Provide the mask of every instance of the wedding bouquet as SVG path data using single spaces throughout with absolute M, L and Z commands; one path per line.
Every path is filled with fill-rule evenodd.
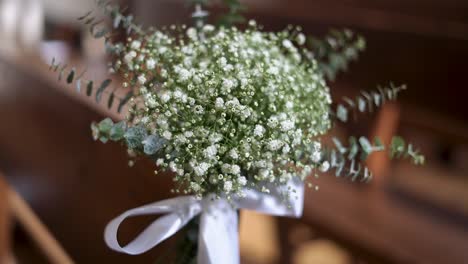
M 363 92 L 354 99 L 347 98 L 334 106 L 328 82 L 364 49 L 364 40 L 349 30 L 333 31 L 323 40 L 307 37 L 300 28 L 290 26 L 279 32 L 266 32 L 253 20 L 240 28 L 225 22 L 240 22 L 238 11 L 241 7 L 237 1 L 228 0 L 229 12 L 222 25 L 205 24 L 207 12 L 202 9 L 204 1 L 196 1 L 195 26 L 175 25 L 154 29 L 146 29 L 134 23 L 132 16 L 123 15 L 121 9 L 103 1 L 97 2 L 113 21 L 110 30 L 90 12 L 80 18 L 96 38 L 104 38 L 107 49 L 112 56 L 110 72 L 122 78 L 121 88 L 128 91 L 122 98 L 114 90 L 108 96 L 108 105 L 111 109 L 115 100 L 120 99 L 117 112 L 127 106 L 128 112 L 126 120 L 115 123 L 108 118 L 92 126 L 94 138 L 103 142 L 112 141 L 120 142 L 126 147 L 131 158 L 142 155 L 152 159 L 160 170 L 172 172 L 174 183 L 173 193 L 185 195 L 130 210 L 115 219 L 107 226 L 105 240 L 112 249 L 130 254 L 137 254 L 147 251 L 179 230 L 197 215 L 202 213 L 199 226 L 200 234 L 196 243 L 198 263 L 238 263 L 237 226 L 237 209 L 246 208 L 270 214 L 300 217 L 302 210 L 302 184 L 312 175 L 334 169 L 337 176 L 344 174 L 354 180 L 369 181 L 373 175 L 362 163 L 372 152 L 388 150 L 392 157 L 410 157 L 416 165 L 423 163 L 424 158 L 400 137 L 394 137 L 389 146 L 384 146 L 378 138 L 372 141 L 364 137 L 350 138 L 348 147 L 333 137 L 333 146 L 328 146 L 322 142 L 323 136 L 328 134 L 335 122 L 346 122 L 351 114 L 368 112 L 380 106 L 387 100 L 394 100 L 405 86 L 388 86 L 372 92 Z M 136 215 L 166 213 L 152 224 L 136 239 L 124 248 L 120 246 L 116 237 L 118 226 L 125 218 Z M 99 102 L 111 84 L 110 79 L 102 82 L 94 93 L 94 82 L 53 61 L 50 69 L 58 71 L 60 79 L 65 73 L 67 83 L 75 83 L 77 90 L 85 86 L 87 95 L 94 95 Z M 115 33 L 125 32 L 124 41 L 116 41 Z

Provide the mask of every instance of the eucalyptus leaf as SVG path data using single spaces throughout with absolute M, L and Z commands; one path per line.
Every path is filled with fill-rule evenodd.
M 125 121 L 121 121 L 117 123 L 111 128 L 109 135 L 109 138 L 114 141 L 118 141 L 122 139 L 123 139 L 125 132 L 126 128 L 126 124 Z
M 129 149 L 141 149 L 143 140 L 147 137 L 148 134 L 146 128 L 142 125 L 138 125 L 133 127 L 128 128 L 124 136 L 127 145 Z
M 150 155 L 152 155 L 156 153 L 164 146 L 165 140 L 160 137 L 157 135 L 151 135 L 147 137 L 142 141 L 143 146 L 143 150 L 145 154 Z
M 81 92 L 81 79 L 78 79 L 75 84 L 76 91 L 79 93 Z
M 117 109 L 118 113 L 120 113 L 127 102 L 131 99 L 133 95 L 133 91 L 129 91 L 124 97 L 124 98 L 121 99 Z
M 337 112 L 336 110 L 337 116 L 337 118 L 343 122 L 346 122 L 348 119 L 348 110 L 341 104 L 340 103 L 337 107 Z
M 86 92 L 87 97 L 88 96 L 91 96 L 92 95 L 93 87 L 93 81 L 88 81 Z
M 339 153 L 343 154 L 347 152 L 347 150 L 343 145 L 339 139 L 335 137 L 333 137 L 332 140 L 336 147 Z
M 75 69 L 73 68 L 70 72 L 68 76 L 67 75 L 67 80 L 66 80 L 68 84 L 71 84 L 73 82 L 75 74 Z
M 112 128 L 114 124 L 111 118 L 105 118 L 105 119 L 98 123 L 98 128 L 100 132 L 101 133 L 108 134 Z
M 93 37 L 97 39 L 104 37 L 108 32 L 109 34 L 109 30 L 105 28 L 102 29 L 93 34 Z
M 357 141 L 355 137 L 350 137 L 349 140 L 350 147 L 349 148 L 348 159 L 350 160 L 354 159 L 359 150 L 359 145 L 358 147 Z
M 88 16 L 92 14 L 93 11 L 88 11 L 85 15 L 78 17 L 78 20 L 83 20 L 88 17 Z
M 108 99 L 108 103 L 107 105 L 108 109 L 111 109 L 114 101 L 114 96 L 115 98 L 114 92 L 112 92 L 109 97 Z
M 112 80 L 111 79 L 107 79 L 103 81 L 98 89 L 97 89 L 95 97 L 97 102 L 100 102 L 102 95 L 107 87 L 111 84 Z
M 365 137 L 360 137 L 359 140 L 360 146 L 361 144 L 362 149 L 366 154 L 370 154 L 373 150 L 373 148 L 369 140 Z

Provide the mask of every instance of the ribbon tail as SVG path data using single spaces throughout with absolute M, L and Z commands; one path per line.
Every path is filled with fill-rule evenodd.
M 166 200 L 129 210 L 119 216 L 110 222 L 106 227 L 104 234 L 104 238 L 107 245 L 114 250 L 120 252 L 132 255 L 144 253 L 174 234 L 184 226 L 195 216 L 200 213 L 201 209 L 200 205 L 193 197 L 185 196 Z M 148 227 L 126 246 L 121 246 L 117 238 L 118 230 L 122 222 L 128 218 L 136 216 L 161 214 L 162 213 L 169 213 L 162 216 L 149 225 Z
M 222 202 L 227 204 L 221 208 L 215 208 L 208 212 L 202 213 L 200 220 L 200 227 L 198 245 L 198 264 L 217 264 L 221 263 L 226 264 L 240 264 L 238 234 L 238 216 L 236 210 L 229 204 L 225 201 L 218 200 L 217 203 Z

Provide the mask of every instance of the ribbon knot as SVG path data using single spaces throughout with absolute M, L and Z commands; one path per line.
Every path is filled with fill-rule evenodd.
M 182 196 L 153 203 L 129 210 L 112 220 L 106 227 L 104 237 L 106 244 L 111 248 L 116 251 L 132 255 L 136 255 L 146 252 L 174 234 L 182 228 L 192 219 L 199 214 L 201 214 L 198 246 L 197 263 L 202 264 L 216 264 L 220 263 L 231 264 L 239 264 L 238 225 L 237 209 L 245 209 L 258 211 L 269 215 L 298 217 L 302 214 L 303 192 L 303 186 L 299 179 L 290 180 L 289 186 L 296 190 L 297 199 L 292 198 L 288 203 L 279 199 L 282 189 L 274 187 L 270 188 L 271 193 L 267 194 L 254 190 L 245 190 L 245 197 L 228 201 L 222 198 L 218 199 L 211 195 L 199 201 L 193 196 Z M 119 243 L 117 237 L 118 228 L 123 221 L 129 217 L 145 215 L 156 215 L 164 214 L 149 225 L 146 229 L 127 245 L 122 247 Z

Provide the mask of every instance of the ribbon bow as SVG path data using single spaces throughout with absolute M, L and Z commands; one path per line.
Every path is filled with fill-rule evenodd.
M 132 255 L 136 255 L 146 252 L 174 234 L 182 228 L 192 219 L 201 213 L 197 260 L 199 264 L 216 264 L 220 263 L 235 264 L 240 264 L 238 238 L 238 218 L 235 209 L 246 209 L 277 216 L 301 217 L 303 207 L 303 185 L 299 179 L 292 179 L 288 186 L 294 188 L 296 195 L 292 195 L 289 203 L 283 201 L 279 198 L 281 193 L 287 186 L 271 188 L 269 195 L 255 190 L 245 190 L 246 196 L 229 202 L 224 199 L 215 199 L 208 197 L 198 201 L 194 196 L 182 196 L 153 203 L 129 210 L 112 220 L 106 227 L 104 237 L 108 246 L 116 251 Z M 128 245 L 122 247 L 117 240 L 117 234 L 119 226 L 126 218 L 143 215 L 165 214 L 152 223 Z

